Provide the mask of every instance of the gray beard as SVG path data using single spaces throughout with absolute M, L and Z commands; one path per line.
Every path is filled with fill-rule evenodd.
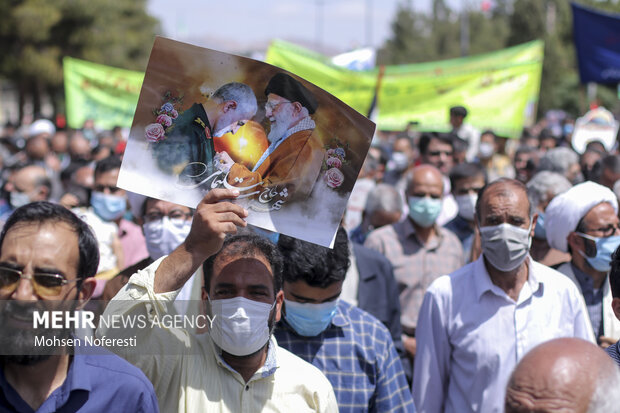
M 282 138 L 285 134 L 287 130 L 288 130 L 287 125 L 282 122 L 277 122 L 277 121 L 273 123 L 272 122 L 270 131 L 267 137 L 268 141 L 272 143 Z

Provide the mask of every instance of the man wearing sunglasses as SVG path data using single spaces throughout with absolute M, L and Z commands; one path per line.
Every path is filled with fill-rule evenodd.
M 597 338 L 598 344 L 605 348 L 620 339 L 620 322 L 616 319 L 611 304 L 613 299 L 608 276 L 611 266 L 611 255 L 620 244 L 620 237 L 617 198 L 611 190 L 601 185 L 589 181 L 573 187 L 566 192 L 555 197 L 545 211 L 545 225 L 547 237 L 550 246 L 561 251 L 570 253 L 571 261 L 561 265 L 558 270 L 568 276 L 579 288 L 585 300 L 594 334 Z
M 39 334 L 51 339 L 60 337 L 70 340 L 72 336 L 68 329 L 34 328 L 35 309 L 59 306 L 74 311 L 84 306 L 92 294 L 95 284 L 94 277 L 99 259 L 97 242 L 89 227 L 76 216 L 64 207 L 46 202 L 36 202 L 18 208 L 8 220 L 0 236 L 0 323 L 2 330 L 0 337 L 0 411 L 19 412 L 36 411 L 40 412 L 115 411 L 158 412 L 158 407 L 152 385 L 138 369 L 115 355 L 98 350 L 99 355 L 73 347 L 37 347 L 35 339 Z

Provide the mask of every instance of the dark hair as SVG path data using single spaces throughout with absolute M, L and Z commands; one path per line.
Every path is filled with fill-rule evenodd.
M 264 256 L 271 266 L 273 277 L 274 294 L 281 290 L 282 286 L 282 274 L 283 268 L 282 257 L 277 247 L 270 241 L 251 232 L 244 232 L 230 236 L 227 236 L 220 251 L 208 258 L 203 264 L 204 284 L 204 288 L 209 292 L 211 279 L 213 275 L 213 269 L 215 261 L 218 257 L 231 257 L 248 258 L 260 255 Z
M 116 169 L 120 169 L 122 163 L 119 157 L 115 155 L 112 155 L 99 161 L 96 165 L 94 173 L 95 176 Z
M 10 216 L 0 234 L 0 250 L 1 250 L 5 237 L 9 230 L 17 224 L 26 223 L 34 223 L 38 224 L 63 222 L 69 225 L 78 237 L 79 259 L 77 271 L 77 277 L 82 279 L 92 277 L 96 274 L 99 263 L 99 249 L 97 239 L 88 225 L 73 213 L 63 206 L 44 201 L 40 201 L 27 204 L 15 210 Z
M 477 201 L 475 206 L 475 210 L 479 224 L 481 221 L 481 207 L 485 192 L 490 188 L 500 184 L 504 184 L 512 186 L 515 190 L 522 190 L 527 200 L 528 204 L 528 212 L 530 219 L 533 215 L 535 211 L 533 205 L 530 201 L 527 195 L 527 189 L 525 185 L 521 182 L 515 179 L 512 179 L 503 177 L 485 185 L 479 192 Z
M 323 288 L 344 280 L 350 264 L 348 238 L 344 229 L 340 227 L 336 235 L 333 249 L 328 248 L 283 235 L 279 239 L 278 246 L 284 258 L 284 281 L 292 283 L 301 280 L 313 287 Z
M 464 179 L 477 177 L 482 176 L 486 185 L 487 180 L 486 171 L 480 164 L 476 163 L 463 163 L 454 166 L 451 170 L 449 176 L 451 186 L 454 190 L 457 181 Z
M 611 269 L 609 275 L 609 280 L 611 289 L 612 297 L 615 298 L 620 298 L 620 248 L 619 246 L 612 255 Z
M 493 130 L 489 129 L 485 130 L 480 134 L 480 136 L 487 135 L 492 135 L 494 139 L 497 139 L 497 135 L 496 134 Z
M 442 142 L 451 145 L 453 148 L 453 139 L 451 134 L 447 133 L 431 132 L 423 133 L 420 138 L 418 144 L 418 148 L 421 155 L 426 155 L 431 139 L 436 139 Z
M 515 157 L 520 154 L 523 153 L 534 153 L 538 151 L 538 149 L 531 146 L 525 145 L 521 145 L 519 146 L 518 146 L 515 152 Z
M 450 115 L 453 116 L 459 116 L 466 117 L 468 113 L 466 108 L 462 106 L 455 106 L 450 108 Z

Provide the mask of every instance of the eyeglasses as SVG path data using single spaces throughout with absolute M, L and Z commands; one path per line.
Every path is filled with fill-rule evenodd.
M 613 236 L 616 232 L 620 230 L 620 223 L 616 223 L 618 224 L 611 224 L 606 227 L 593 229 L 589 229 L 582 231 L 585 232 L 595 232 L 603 235 L 601 236 L 604 237 L 608 237 Z M 581 235 L 585 235 L 587 239 L 588 235 L 587 234 L 579 233 Z
M 275 103 L 275 104 L 272 102 L 267 102 L 265 105 L 265 111 L 269 111 L 273 112 L 277 107 L 283 104 L 289 103 L 289 104 L 294 102 L 286 101 L 285 101 L 283 102 Z
M 151 222 L 155 221 L 162 220 L 165 215 L 170 219 L 182 219 L 184 220 L 194 215 L 190 212 L 187 213 L 179 210 L 171 210 L 168 214 L 164 214 L 158 211 L 154 211 L 146 213 L 144 217 L 144 222 Z
M 7 296 L 13 293 L 17 288 L 21 278 L 30 280 L 32 284 L 35 294 L 43 298 L 53 298 L 58 296 L 61 292 L 63 286 L 70 283 L 79 281 L 79 279 L 67 280 L 60 274 L 36 273 L 26 277 L 22 271 L 0 266 L 0 295 Z

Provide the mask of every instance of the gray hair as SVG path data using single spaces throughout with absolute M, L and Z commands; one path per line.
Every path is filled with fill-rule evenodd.
M 565 176 L 555 172 L 547 171 L 542 171 L 535 174 L 532 178 L 526 185 L 528 197 L 531 203 L 534 207 L 538 207 L 542 202 L 549 201 L 558 195 L 570 189 L 572 185 Z
M 221 86 L 213 93 L 212 98 L 221 100 L 222 101 L 235 101 L 237 104 L 237 110 L 249 118 L 253 117 L 256 112 L 258 107 L 256 97 L 252 89 L 248 85 L 237 82 L 231 82 Z
M 365 206 L 365 213 L 369 215 L 377 211 L 396 212 L 402 212 L 402 200 L 400 194 L 393 186 L 382 183 L 373 188 L 368 195 Z
M 550 171 L 559 173 L 566 176 L 572 164 L 579 164 L 579 156 L 571 149 L 564 147 L 550 149 L 541 158 L 538 165 L 538 171 Z
M 607 368 L 600 369 L 598 375 L 596 382 L 594 384 L 594 391 L 590 400 L 587 412 L 590 413 L 604 413 L 618 411 L 618 406 L 620 406 L 620 392 L 617 390 L 620 389 L 620 371 L 610 357 L 611 365 Z

